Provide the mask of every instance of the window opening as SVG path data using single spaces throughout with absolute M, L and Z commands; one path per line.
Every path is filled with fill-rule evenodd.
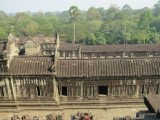
M 4 97 L 4 92 L 3 87 L 0 87 L 0 91 L 1 95 L 0 96 Z
M 41 96 L 40 92 L 40 88 L 41 87 L 37 86 L 37 95 L 40 96 Z
M 62 86 L 62 95 L 67 96 L 67 87 L 66 86 Z
M 108 86 L 99 86 L 99 94 L 108 95 Z

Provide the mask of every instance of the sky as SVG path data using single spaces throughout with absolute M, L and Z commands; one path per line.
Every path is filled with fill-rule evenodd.
M 12 13 L 28 11 L 35 12 L 41 12 L 58 11 L 62 11 L 69 10 L 70 6 L 75 5 L 81 10 L 88 10 L 88 8 L 93 7 L 97 7 L 95 8 L 101 7 L 105 7 L 103 8 L 108 9 L 110 5 L 115 4 L 119 7 L 122 8 L 125 4 L 129 4 L 132 8 L 133 9 L 138 9 L 146 7 L 153 8 L 153 6 L 160 0 L 0 0 L 0 10 L 1 10 L 7 13 Z

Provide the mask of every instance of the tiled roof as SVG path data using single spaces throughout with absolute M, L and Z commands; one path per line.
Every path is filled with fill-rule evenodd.
M 61 78 L 70 77 L 100 77 L 119 76 L 160 76 L 160 57 L 156 57 L 158 58 L 127 58 L 101 59 L 62 59 L 57 61 L 56 68 L 56 76 Z
M 121 52 L 126 51 L 160 51 L 160 44 L 132 44 L 128 45 L 82 45 L 81 48 L 81 52 L 112 52 L 117 51 Z
M 148 95 L 144 97 L 144 102 L 147 107 L 148 108 L 150 112 L 155 112 L 156 113 L 160 111 L 160 95 Z
M 60 44 L 59 51 L 66 51 L 75 50 L 79 50 L 80 44 Z
M 9 72 L 12 75 L 50 75 L 52 74 L 51 69 L 51 67 L 53 64 L 52 58 L 47 56 L 48 57 L 40 56 L 22 56 L 24 57 L 19 56 L 19 57 L 12 58 L 14 59 L 12 60 L 10 65 Z

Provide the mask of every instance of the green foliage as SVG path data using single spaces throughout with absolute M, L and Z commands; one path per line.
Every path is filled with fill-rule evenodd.
M 132 9 L 130 5 L 126 4 L 125 4 L 122 9 L 122 11 L 124 11 L 130 13 L 131 13 Z
M 88 40 L 85 41 L 87 45 L 105 45 L 106 44 L 106 40 L 104 36 L 104 35 L 99 32 L 95 32 L 97 33 L 92 34 L 94 33 L 90 33 L 86 38 Z
M 139 29 L 144 30 L 148 30 L 150 26 L 150 24 L 152 20 L 152 15 L 150 11 L 146 11 L 142 13 L 140 17 L 140 19 L 138 23 Z
M 79 15 L 77 6 L 71 6 L 69 10 L 69 13 L 71 17 L 73 20 L 74 22 L 78 16 Z
M 145 41 L 147 36 L 145 35 L 143 30 L 138 31 L 138 29 L 133 35 L 134 42 L 140 44 L 146 43 L 143 41 Z
M 101 32 L 97 32 L 95 33 L 96 39 L 96 44 L 101 45 L 105 45 L 106 44 L 106 40 L 104 34 L 101 33 Z
M 58 16 L 60 21 L 62 22 L 60 23 L 66 24 L 70 22 L 70 15 L 68 11 L 63 11 L 62 13 L 58 13 L 57 16 Z
M 152 20 L 152 15 L 150 11 L 146 11 L 142 13 L 140 17 L 140 19 L 138 23 L 138 30 L 139 28 L 141 35 L 142 33 L 141 37 L 144 38 L 140 40 L 143 40 L 145 44 L 146 42 L 146 41 L 148 38 L 148 33 L 150 29 L 150 24 Z
M 1 28 L 0 29 L 0 41 L 6 40 L 7 36 L 8 37 L 5 31 Z
M 7 15 L 2 11 L 0 11 L 0 20 L 2 21 L 6 21 L 7 19 Z
M 95 45 L 96 43 L 96 35 L 95 37 L 94 33 L 89 33 L 91 34 L 87 35 L 85 42 L 85 44 L 90 45 Z
M 97 20 L 101 19 L 101 15 L 99 11 L 97 11 L 99 10 L 93 7 L 89 8 L 89 10 L 87 12 L 87 16 L 88 20 Z
M 105 16 L 106 14 L 106 10 L 104 8 L 100 7 L 101 8 L 97 8 L 97 9 L 101 15 L 101 16 Z
M 38 24 L 35 22 L 31 22 L 33 21 L 29 22 L 24 28 L 23 26 L 23 31 L 26 36 L 34 36 L 38 29 Z
M 154 11 L 153 9 L 154 14 L 156 17 L 160 16 L 160 0 L 158 2 L 158 4 L 157 2 L 154 6 Z
M 142 9 L 136 9 L 138 10 L 133 9 L 127 4 L 122 7 L 122 10 L 115 5 L 111 5 L 109 9 L 90 7 L 87 11 L 83 11 L 79 10 L 76 6 L 71 6 L 69 11 L 58 12 L 54 14 L 50 12 L 44 13 L 40 12 L 34 13 L 27 12 L 17 13 L 13 16 L 9 15 L 2 11 L 0 11 L 0 40 L 4 40 L 7 39 L 8 34 L 11 33 L 18 37 L 29 36 L 36 36 L 40 34 L 47 36 L 53 36 L 56 31 L 60 34 L 60 40 L 63 42 L 71 42 L 74 38 L 73 33 L 74 35 L 74 30 L 73 23 L 75 23 L 75 37 L 76 43 L 83 43 L 91 45 L 96 45 L 96 44 L 100 45 L 111 44 L 123 44 L 156 43 L 160 43 L 160 0 L 155 4 L 153 10 L 146 7 Z M 152 15 L 153 12 L 153 17 Z
M 46 36 L 54 36 L 55 30 L 55 29 L 51 23 L 47 22 L 45 23 L 39 27 L 38 33 L 41 34 L 45 35 Z
M 129 40 L 131 40 L 131 34 L 128 32 L 123 32 L 122 35 L 124 42 L 124 44 L 128 43 Z
M 150 27 L 155 27 L 156 29 L 156 31 L 160 32 L 160 17 L 155 17 L 157 18 L 154 18 L 150 25 L 152 26 Z
M 96 21 L 91 21 L 83 22 L 85 21 L 76 22 L 76 43 L 85 43 L 85 40 L 84 40 L 88 34 L 89 35 L 91 33 L 93 33 L 99 30 L 101 26 L 102 22 L 103 21 L 99 21 L 95 20 Z M 62 25 L 63 26 L 59 28 L 58 31 L 60 34 L 60 38 L 62 41 L 66 41 L 71 42 L 73 38 L 73 24 L 72 23 L 68 24 Z
M 104 20 L 107 21 L 114 21 L 116 16 L 120 11 L 120 9 L 114 6 L 112 6 L 106 11 L 106 15 L 104 16 Z

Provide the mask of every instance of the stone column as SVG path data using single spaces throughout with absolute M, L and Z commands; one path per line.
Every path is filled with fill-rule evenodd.
M 53 79 L 53 97 L 55 101 L 59 101 L 58 86 L 58 85 L 54 77 Z
M 15 100 L 17 99 L 16 95 L 17 97 L 16 86 L 16 82 L 15 84 L 12 76 L 10 81 L 12 92 L 14 101 Z
M 136 97 L 139 98 L 140 92 L 140 85 L 138 83 L 137 88 L 137 93 Z
M 65 53 L 65 51 L 63 51 L 63 58 L 66 58 Z
M 81 98 L 82 100 L 84 95 L 83 94 L 84 84 L 83 86 L 83 81 L 81 81 Z
M 5 78 L 4 82 L 5 80 L 5 84 L 7 89 L 7 93 L 8 99 L 12 99 L 12 94 L 10 84 L 10 80 L 7 78 Z

